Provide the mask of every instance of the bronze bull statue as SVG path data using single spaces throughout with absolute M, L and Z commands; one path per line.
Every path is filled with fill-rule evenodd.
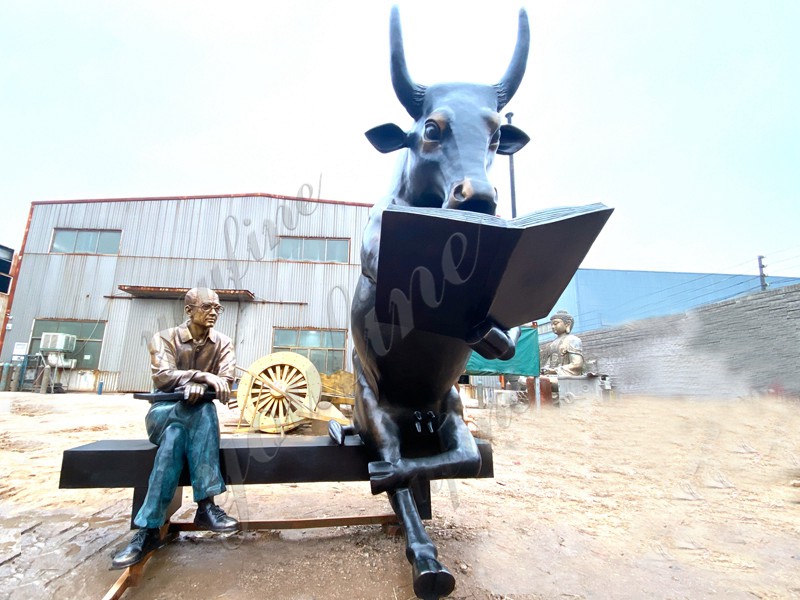
M 381 153 L 404 149 L 402 164 L 390 195 L 372 209 L 361 253 L 362 273 L 353 300 L 351 314 L 355 351 L 353 359 L 356 383 L 353 427 L 343 427 L 332 420 L 329 433 L 340 445 L 347 434 L 358 433 L 377 460 L 369 465 L 372 493 L 387 492 L 406 535 L 408 559 L 413 568 L 413 589 L 419 598 L 441 598 L 454 590 L 455 577 L 437 560 L 437 549 L 424 529 L 410 486 L 415 478 L 436 479 L 477 474 L 481 459 L 475 442 L 463 419 L 463 406 L 455 386 L 473 349 L 489 358 L 510 358 L 514 352 L 513 336 L 495 327 L 461 339 L 406 327 L 401 333 L 402 324 L 377 322 L 375 308 L 382 213 L 388 205 L 456 209 L 494 215 L 497 204 L 497 192 L 486 174 L 496 154 L 513 154 L 529 141 L 528 136 L 517 127 L 501 123 L 500 110 L 508 103 L 520 85 L 525 70 L 530 40 L 527 12 L 520 10 L 517 41 L 511 64 L 498 84 L 449 83 L 425 86 L 414 83 L 406 67 L 398 9 L 392 9 L 390 29 L 391 75 L 395 93 L 415 122 L 408 132 L 391 123 L 368 130 L 366 137 Z M 463 297 L 464 304 L 475 300 Z M 386 347 L 379 339 L 390 341 Z

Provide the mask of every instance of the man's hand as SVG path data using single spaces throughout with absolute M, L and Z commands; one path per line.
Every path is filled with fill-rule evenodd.
M 230 397 L 230 388 L 227 380 L 210 373 L 205 372 L 199 374 L 198 380 L 214 389 L 217 400 L 224 404 L 228 404 Z
M 184 399 L 189 405 L 193 405 L 202 398 L 207 388 L 207 386 L 201 383 L 195 383 L 189 382 L 184 388 Z

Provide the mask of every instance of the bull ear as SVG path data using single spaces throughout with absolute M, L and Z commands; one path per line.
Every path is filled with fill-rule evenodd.
M 366 137 L 377 150 L 382 153 L 389 153 L 407 146 L 407 134 L 398 126 L 392 123 L 388 123 L 373 128 L 365 132 Z
M 513 154 L 524 147 L 530 140 L 529 136 L 522 130 L 510 124 L 503 124 L 500 129 L 501 133 L 497 154 L 505 155 L 509 155 Z

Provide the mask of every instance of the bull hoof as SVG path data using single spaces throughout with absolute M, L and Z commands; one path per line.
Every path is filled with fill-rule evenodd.
M 430 558 L 428 559 L 420 559 L 413 564 L 413 588 L 416 596 L 424 600 L 437 600 L 450 594 L 453 590 L 455 586 L 455 578 L 444 566 L 435 559 Z
M 328 430 L 329 437 L 338 445 L 343 445 L 345 440 L 345 433 L 344 429 L 341 424 L 334 420 L 329 421 Z
M 356 434 L 356 430 L 354 426 L 351 425 L 343 426 L 335 420 L 330 420 L 328 427 L 328 433 L 330 438 L 339 445 L 344 445 L 346 436 L 351 436 Z

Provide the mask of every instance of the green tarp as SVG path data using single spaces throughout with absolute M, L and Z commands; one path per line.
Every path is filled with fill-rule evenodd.
M 488 360 L 473 352 L 467 364 L 466 375 L 506 375 L 529 376 L 538 376 L 540 371 L 538 337 L 538 328 L 522 327 L 521 334 L 516 346 L 516 355 L 509 361 L 493 360 Z

